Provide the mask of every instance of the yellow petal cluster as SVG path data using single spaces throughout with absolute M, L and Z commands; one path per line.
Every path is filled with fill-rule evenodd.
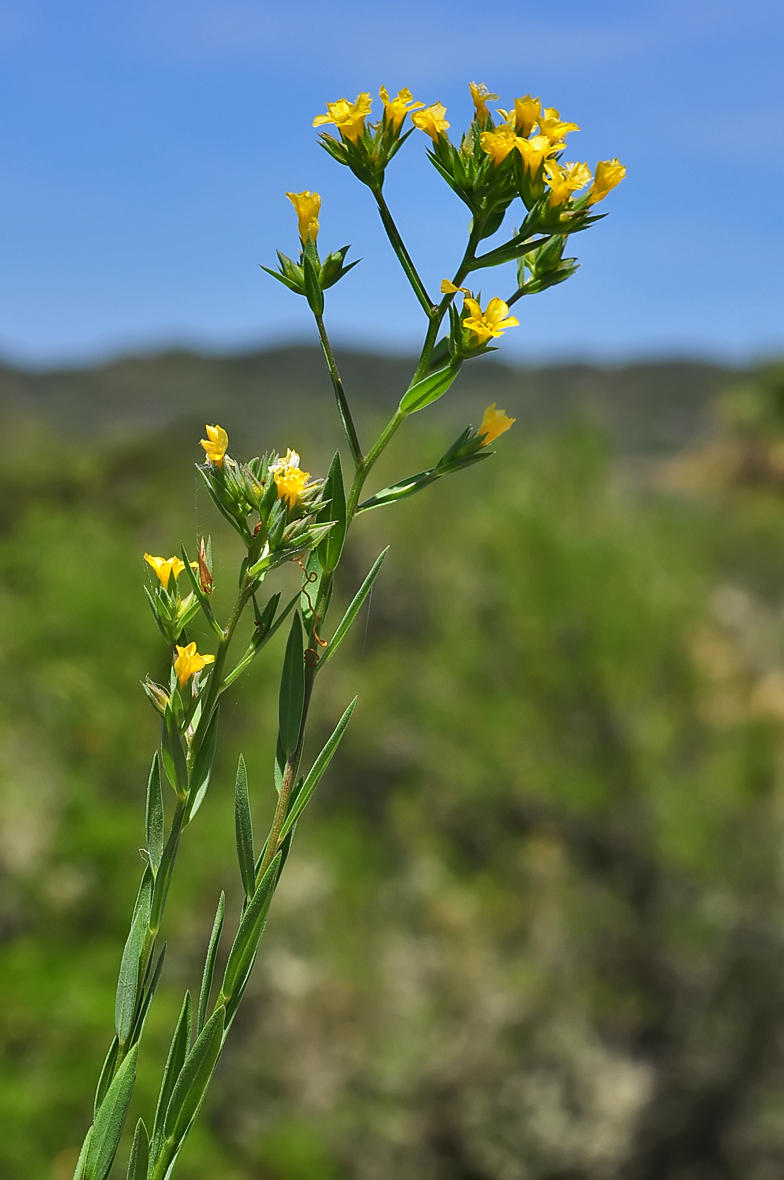
M 481 132 L 480 140 L 481 148 L 490 157 L 496 166 L 504 161 L 517 145 L 518 137 L 514 128 L 507 124 L 503 124 L 497 130 Z
M 319 194 L 307 190 L 300 193 L 287 192 L 286 195 L 293 205 L 298 218 L 300 238 L 304 244 L 309 237 L 313 243 L 317 238 L 319 227 L 318 215 L 321 207 L 321 198 Z
M 170 577 L 173 575 L 176 582 L 186 565 L 177 556 L 166 558 L 151 555 L 145 552 L 144 559 L 152 567 L 164 588 L 168 588 Z M 196 562 L 191 564 L 195 566 Z
M 551 143 L 563 143 L 565 135 L 572 131 L 581 129 L 576 124 L 562 121 L 558 110 L 554 108 L 546 108 L 542 111 L 539 121 L 539 134 L 547 137 Z
M 535 174 L 545 159 L 559 151 L 559 146 L 554 144 L 545 136 L 538 135 L 528 139 L 517 137 L 515 146 L 521 154 L 525 170 Z
M 177 656 L 174 661 L 174 671 L 178 678 L 179 685 L 182 689 L 190 678 L 196 673 L 202 670 L 205 666 L 214 662 L 215 657 L 211 654 L 198 654 L 196 642 L 193 642 L 184 647 L 176 645 Z
M 439 102 L 412 113 L 411 120 L 414 126 L 429 135 L 434 141 L 450 127 L 450 123 L 445 118 L 446 108 Z
M 595 172 L 594 183 L 589 194 L 589 203 L 593 204 L 603 199 L 615 187 L 623 180 L 626 174 L 626 169 L 616 157 L 611 161 L 598 161 Z
M 489 118 L 489 113 L 486 105 L 487 101 L 497 100 L 499 96 L 490 92 L 484 83 L 477 83 L 471 82 L 469 85 L 472 99 L 476 109 L 476 120 L 481 123 L 485 121 Z
M 534 99 L 528 94 L 522 98 L 515 99 L 514 106 L 515 128 L 520 135 L 527 139 L 530 135 L 533 128 L 538 122 L 541 115 L 541 102 L 538 97 Z
M 326 104 L 328 111 L 328 115 L 320 115 L 313 119 L 313 127 L 329 124 L 335 124 L 343 137 L 354 144 L 363 135 L 365 119 L 372 109 L 372 99 L 370 93 L 363 92 L 359 94 L 356 100 L 352 103 L 345 98 Z
M 379 93 L 385 108 L 386 123 L 396 132 L 400 129 L 406 114 L 424 106 L 423 102 L 415 101 L 409 88 L 402 88 L 396 97 L 391 99 L 385 86 L 381 86 Z
M 290 509 L 294 508 L 310 477 L 309 473 L 300 469 L 300 455 L 295 451 L 288 449 L 285 459 L 281 460 L 271 468 L 277 491 L 278 499 L 285 499 Z
M 228 446 L 228 434 L 223 428 L 217 425 L 206 425 L 205 428 L 208 438 L 201 440 L 201 445 L 204 449 L 207 460 L 216 467 L 222 466 Z
M 477 433 L 483 438 L 482 446 L 489 445 L 502 434 L 511 428 L 516 419 L 507 416 L 505 411 L 496 409 L 496 403 L 492 403 L 485 409 L 482 422 Z
M 491 299 L 483 313 L 479 302 L 475 299 L 466 295 L 464 303 L 470 314 L 463 322 L 463 327 L 477 337 L 477 343 L 481 344 L 492 338 L 500 337 L 505 329 L 515 326 L 519 326 L 519 321 L 513 316 L 509 316 L 509 309 L 507 304 L 497 296 Z
M 565 203 L 572 193 L 584 187 L 591 179 L 591 171 L 586 163 L 567 163 L 563 166 L 553 160 L 546 160 L 545 165 L 545 170 L 550 188 L 550 194 L 549 201 L 550 205 L 559 205 Z

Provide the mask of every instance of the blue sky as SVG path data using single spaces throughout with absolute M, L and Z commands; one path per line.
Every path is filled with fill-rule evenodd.
M 422 315 L 397 271 L 366 191 L 318 147 L 311 123 L 326 99 L 406 85 L 427 102 L 442 100 L 455 132 L 470 119 L 469 80 L 484 81 L 507 101 L 530 91 L 583 127 L 570 138 L 570 157 L 590 162 L 618 155 L 628 167 L 628 180 L 603 203 L 610 216 L 573 242 L 584 266 L 569 283 L 524 302 L 520 326 L 504 338 L 510 360 L 689 355 L 744 361 L 784 350 L 782 183 L 784 179 L 784 7 L 779 0 L 639 2 L 609 0 L 503 4 L 299 0 L 287 5 L 256 0 L 3 0 L 0 9 L 0 218 L 0 355 L 41 366 L 178 343 L 222 350 L 312 337 L 305 306 L 257 269 L 274 259 L 275 247 L 296 252 L 295 220 L 284 190 L 316 189 L 323 194 L 321 246 L 351 245 L 362 262 L 334 292 L 327 313 L 336 340 L 389 350 L 416 346 Z M 429 284 L 452 272 L 466 228 L 466 211 L 425 160 L 426 137 L 413 135 L 387 177 L 388 199 Z M 494 270 L 484 284 L 485 295 L 509 293 L 513 274 Z

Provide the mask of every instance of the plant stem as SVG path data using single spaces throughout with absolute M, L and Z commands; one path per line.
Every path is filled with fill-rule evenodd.
M 432 319 L 437 311 L 437 307 L 430 298 L 425 287 L 405 246 L 380 188 L 373 187 L 373 192 L 385 231 L 407 277 L 420 303 L 428 317 Z
M 316 313 L 315 317 L 325 360 L 335 394 L 339 413 L 353 457 L 356 469 L 360 469 L 363 463 L 363 456 L 357 433 L 349 405 L 342 383 L 327 334 L 322 315 Z

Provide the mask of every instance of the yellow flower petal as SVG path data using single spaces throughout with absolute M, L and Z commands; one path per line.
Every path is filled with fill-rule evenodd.
M 496 405 L 494 402 L 485 409 L 482 422 L 477 433 L 483 437 L 482 447 L 488 445 L 509 429 L 516 420 L 507 416 L 505 411 L 496 409 Z
M 176 556 L 167 559 L 162 557 L 155 556 L 145 553 L 144 558 L 155 572 L 164 588 L 168 588 L 170 577 L 173 574 L 175 582 L 185 567 L 184 563 Z
M 177 655 L 173 665 L 180 687 L 183 688 L 190 678 L 209 664 L 213 663 L 215 658 L 212 654 L 198 654 L 196 642 L 193 642 L 183 647 L 176 644 Z
M 413 113 L 411 119 L 413 125 L 427 134 L 435 141 L 450 127 L 450 123 L 445 119 L 446 109 L 440 102 Z
M 319 229 L 318 217 L 321 205 L 321 198 L 319 194 L 307 190 L 301 193 L 295 193 L 287 192 L 286 195 L 294 206 L 298 218 L 300 238 L 304 244 L 308 238 L 315 243 Z
M 369 93 L 364 92 L 359 94 L 354 103 L 349 102 L 346 98 L 342 98 L 332 103 L 327 103 L 328 115 L 317 116 L 313 121 L 313 127 L 334 123 L 343 137 L 351 142 L 356 142 L 364 132 L 364 122 L 372 107 L 372 99 Z
M 209 438 L 201 440 L 201 445 L 204 449 L 207 460 L 212 464 L 218 467 L 222 466 L 228 446 L 228 436 L 226 431 L 218 425 L 206 425 L 205 430 Z

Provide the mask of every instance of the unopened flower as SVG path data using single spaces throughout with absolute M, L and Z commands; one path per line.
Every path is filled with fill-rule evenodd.
M 320 115 L 313 119 L 313 127 L 334 123 L 344 138 L 354 143 L 361 137 L 364 131 L 364 122 L 372 107 L 372 99 L 370 94 L 362 92 L 352 104 L 345 97 L 331 103 L 327 103 L 328 115 Z
M 398 132 L 407 114 L 425 105 L 421 102 L 415 101 L 409 88 L 402 88 L 395 98 L 390 99 L 387 89 L 383 85 L 378 92 L 384 105 L 387 125 L 392 127 L 393 131 Z
M 300 237 L 304 245 L 308 238 L 315 243 L 319 230 L 319 224 L 318 217 L 321 205 L 321 198 L 319 194 L 307 190 L 301 193 L 295 193 L 287 192 L 286 195 L 294 206 L 298 219 Z
M 538 122 L 541 116 L 541 103 L 539 98 L 532 98 L 529 93 L 525 97 L 515 99 L 514 107 L 515 126 L 518 133 L 525 138 L 529 137 L 533 128 Z
M 558 110 L 554 108 L 545 108 L 542 112 L 539 122 L 539 134 L 547 137 L 552 143 L 563 143 L 565 135 L 572 131 L 581 129 L 575 124 L 562 121 Z
M 285 459 L 281 460 L 271 468 L 279 499 L 285 499 L 290 508 L 294 508 L 310 477 L 309 473 L 300 469 L 300 455 L 295 451 L 288 449 Z
M 485 409 L 482 421 L 477 433 L 483 437 L 482 447 L 488 445 L 510 428 L 517 419 L 508 417 L 505 411 L 496 409 L 496 402 Z
M 177 656 L 174 661 L 174 671 L 178 678 L 180 688 L 183 688 L 190 678 L 196 673 L 202 670 L 205 666 L 214 662 L 215 657 L 211 654 L 198 654 L 196 642 L 192 642 L 184 647 L 176 645 Z
M 476 120 L 481 123 L 486 121 L 489 117 L 489 113 L 486 106 L 487 101 L 498 99 L 498 95 L 490 92 L 484 83 L 478 83 L 471 82 L 469 86 L 471 94 L 476 110 Z
M 155 572 L 164 588 L 168 588 L 169 581 L 172 574 L 176 582 L 185 567 L 184 562 L 175 556 L 167 558 L 152 555 L 145 553 L 144 558 Z M 197 563 L 190 563 L 196 569 Z
M 222 466 L 228 446 L 228 436 L 226 431 L 218 425 L 206 425 L 205 430 L 209 438 L 201 440 L 201 445 L 204 449 L 207 460 L 216 467 Z
M 586 163 L 567 163 L 562 166 L 554 160 L 547 160 L 544 165 L 550 190 L 549 204 L 554 205 L 559 205 L 564 203 L 572 193 L 584 187 L 591 179 L 591 171 Z
M 484 312 L 476 299 L 466 296 L 464 302 L 470 314 L 463 322 L 463 328 L 469 331 L 477 337 L 478 343 L 482 344 L 491 338 L 500 337 L 505 329 L 515 326 L 519 326 L 519 321 L 513 316 L 509 316 L 509 309 L 507 304 L 497 296 L 491 299 Z
M 593 204 L 601 200 L 615 187 L 623 180 L 626 174 L 626 169 L 616 157 L 612 160 L 598 162 L 596 167 L 594 183 L 589 194 L 589 203 Z
M 514 145 L 522 156 L 524 168 L 532 173 L 536 173 L 544 160 L 558 151 L 558 147 L 553 145 L 547 137 L 542 135 L 538 135 L 530 139 L 525 139 L 518 136 Z
M 428 134 L 434 141 L 450 127 L 450 123 L 445 118 L 446 108 L 439 102 L 411 114 L 411 119 L 414 126 Z
M 481 148 L 493 161 L 496 166 L 503 162 L 516 146 L 517 136 L 515 129 L 507 124 L 504 124 L 496 130 L 482 132 L 480 139 Z

